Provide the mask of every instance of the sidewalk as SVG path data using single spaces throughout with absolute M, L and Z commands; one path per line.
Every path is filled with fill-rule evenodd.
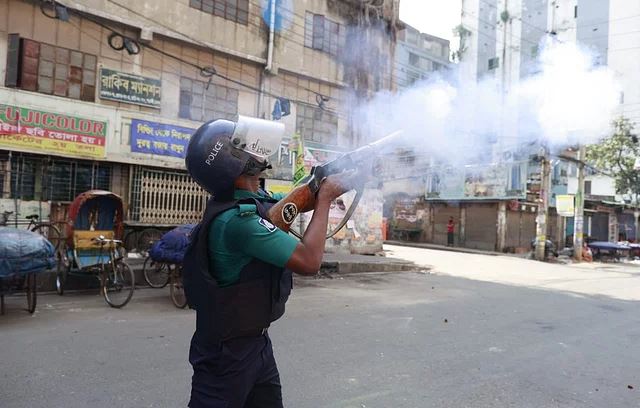
M 503 253 L 495 251 L 489 251 L 473 249 L 461 247 L 451 247 L 443 245 L 428 243 L 414 242 L 396 241 L 388 240 L 383 242 L 386 245 L 390 245 L 411 247 L 428 249 L 473 254 L 495 256 L 513 256 L 521 258 L 523 257 L 516 254 Z
M 325 253 L 320 272 L 321 275 L 337 275 L 342 274 L 388 272 L 415 271 L 429 269 L 402 259 L 379 256 L 373 256 L 349 254 L 337 254 Z M 81 276 L 74 275 L 70 277 L 65 286 L 66 290 L 98 289 L 99 285 L 98 280 L 91 275 Z M 143 274 L 143 266 L 145 258 L 132 252 L 126 261 L 135 274 L 136 287 L 146 285 Z M 55 292 L 55 271 L 38 274 L 38 292 Z

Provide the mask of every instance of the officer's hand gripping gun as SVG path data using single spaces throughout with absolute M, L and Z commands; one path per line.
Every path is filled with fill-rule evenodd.
M 389 147 L 400 135 L 403 131 L 396 131 L 377 141 L 354 150 L 326 163 L 313 167 L 309 175 L 302 180 L 298 186 L 269 210 L 268 214 L 272 223 L 281 229 L 287 232 L 291 231 L 294 235 L 300 237 L 299 233 L 291 229 L 292 224 L 298 214 L 314 210 L 316 196 L 324 179 L 333 174 L 338 174 L 355 170 L 355 175 L 348 178 L 352 180 L 358 180 L 353 185 L 344 186 L 350 190 L 356 190 L 356 194 L 351 205 L 340 223 L 327 237 L 327 239 L 336 234 L 349 220 L 356 208 L 363 194 L 365 183 L 371 178 L 375 176 L 375 172 L 379 170 L 384 148 Z

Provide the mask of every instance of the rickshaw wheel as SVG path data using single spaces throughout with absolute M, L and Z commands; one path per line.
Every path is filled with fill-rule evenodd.
M 101 291 L 106 301 L 111 307 L 120 308 L 126 305 L 130 300 L 133 294 L 135 286 L 135 282 L 134 273 L 125 261 L 120 261 L 115 264 L 115 269 L 109 265 L 104 265 L 101 277 Z
M 150 256 L 147 256 L 144 262 L 143 267 L 143 275 L 145 280 L 150 287 L 155 288 L 162 288 L 166 286 L 170 281 L 170 272 L 167 264 L 153 261 Z
M 185 308 L 187 304 L 187 301 L 182 280 L 182 266 L 176 266 L 171 274 L 170 292 L 170 296 L 173 303 L 176 307 L 181 308 Z
M 26 276 L 25 285 L 27 301 L 27 307 L 28 305 L 27 311 L 32 314 L 35 312 L 37 301 L 37 290 L 36 273 L 31 273 Z
M 64 285 L 65 285 L 68 273 L 69 265 L 68 263 L 69 261 L 65 256 L 58 252 L 57 268 L 56 273 L 56 291 L 61 297 L 64 293 Z

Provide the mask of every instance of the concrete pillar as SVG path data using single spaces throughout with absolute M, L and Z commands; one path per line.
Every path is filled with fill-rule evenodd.
M 496 250 L 499 252 L 503 252 L 506 246 L 507 226 L 507 201 L 502 201 L 498 203 L 497 224 L 497 235 Z
M 543 261 L 545 260 L 545 248 L 547 236 L 546 237 L 547 231 L 548 209 L 550 188 L 550 182 L 549 178 L 550 172 L 550 164 L 548 159 L 546 156 L 542 158 L 541 165 L 541 184 L 540 197 L 538 207 L 538 214 L 536 218 L 536 239 L 535 256 L 536 260 Z
M 458 231 L 459 231 L 458 245 L 460 246 L 464 246 L 465 244 L 465 237 L 466 215 L 466 208 L 465 204 L 460 203 L 460 218 Z
M 578 184 L 575 197 L 574 216 L 574 236 L 573 240 L 574 248 L 574 257 L 576 261 L 582 261 L 582 252 L 584 229 L 584 180 L 585 174 L 583 161 L 586 155 L 586 147 L 581 146 L 578 153 L 578 158 L 579 162 L 578 169 Z
M 433 243 L 434 239 L 434 211 L 432 203 L 428 203 L 426 208 L 426 212 L 425 216 L 426 220 L 426 224 L 424 229 L 425 235 L 425 242 Z
M 608 231 L 609 241 L 612 242 L 617 242 L 618 240 L 618 216 L 615 212 L 611 212 L 609 213 L 608 224 Z
M 558 240 L 557 244 L 559 250 L 564 248 L 566 244 L 566 217 L 565 217 L 558 215 L 557 217 L 556 228 Z

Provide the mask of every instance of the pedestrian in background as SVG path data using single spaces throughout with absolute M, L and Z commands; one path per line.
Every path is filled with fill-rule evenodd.
M 455 226 L 453 217 L 450 217 L 447 226 L 447 246 L 454 246 L 454 232 Z

